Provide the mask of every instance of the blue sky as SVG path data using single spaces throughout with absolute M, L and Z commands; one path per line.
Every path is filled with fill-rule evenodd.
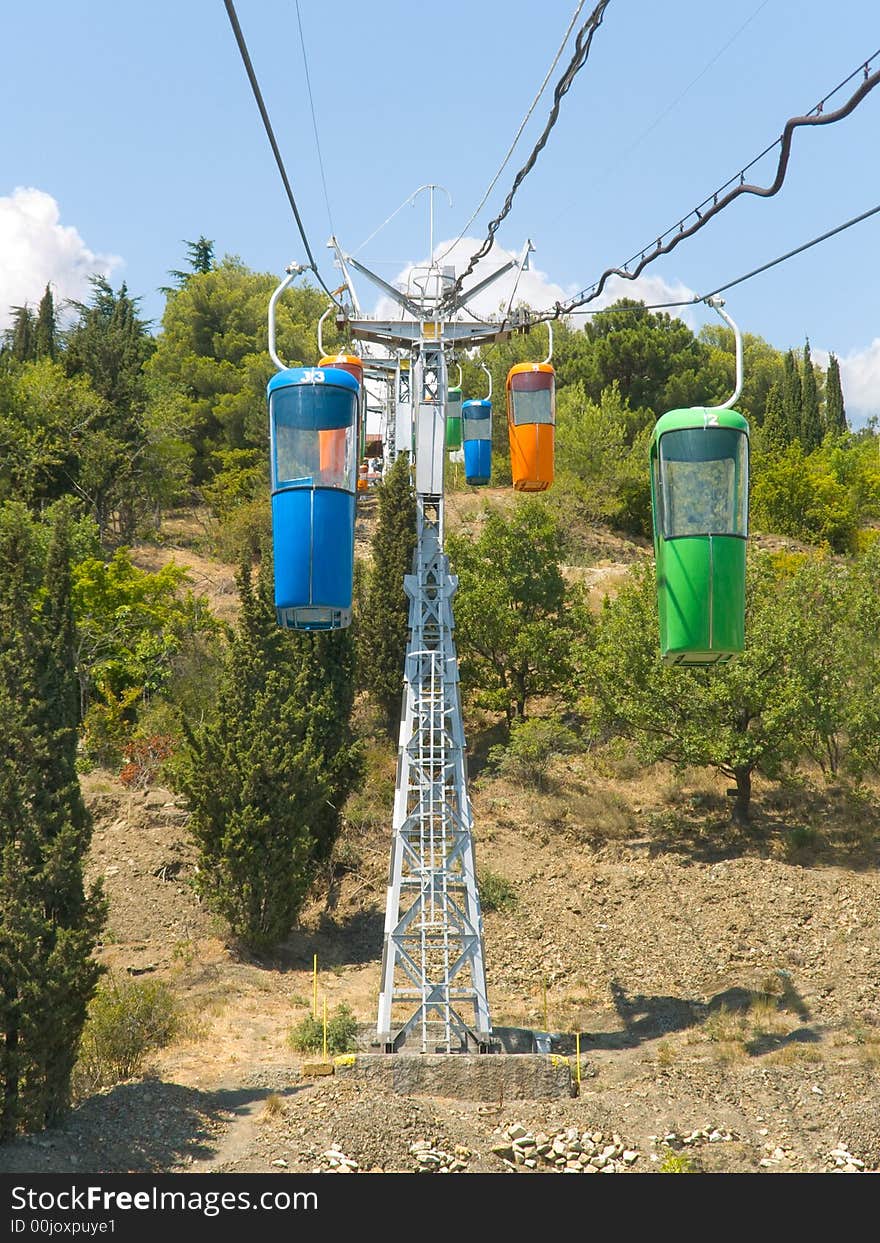
M 206 235 L 256 269 L 278 272 L 303 254 L 221 0 L 156 0 L 147 6 L 108 0 L 44 0 L 40 5 L 5 5 L 0 152 L 0 325 L 8 303 L 37 299 L 50 278 L 63 296 L 82 293 L 88 270 L 104 270 L 142 297 L 145 313 L 158 321 L 167 269 L 183 265 L 183 239 Z M 564 99 L 559 122 L 499 234 L 500 245 L 514 251 L 530 236 L 536 248 L 528 298 L 537 302 L 586 285 L 673 224 L 777 136 L 788 116 L 806 111 L 880 45 L 877 0 L 731 0 L 723 5 L 700 0 L 611 0 L 587 64 Z M 354 250 L 420 183 L 441 183 L 453 199 L 437 194 L 435 240 L 455 238 L 494 174 L 561 41 L 576 0 L 448 0 L 441 10 L 412 3 L 299 0 L 333 221 L 344 248 Z M 773 200 L 742 198 L 695 237 L 649 268 L 648 298 L 679 291 L 704 292 L 880 203 L 879 88 L 839 124 L 796 132 L 787 183 Z M 800 347 L 808 334 L 816 356 L 831 349 L 841 357 L 848 408 L 856 420 L 880 408 L 880 314 L 874 258 L 880 238 L 880 215 L 728 294 L 728 309 L 743 326 L 781 348 Z M 324 246 L 330 227 L 318 168 L 294 0 L 239 0 L 236 5 L 311 241 L 328 280 L 335 275 Z M 358 256 L 391 281 L 428 254 L 425 197 L 397 215 Z M 550 109 L 549 87 L 471 235 L 481 238 Z M 769 157 L 753 174 L 769 182 L 775 165 Z M 693 327 L 710 315 L 688 311 Z

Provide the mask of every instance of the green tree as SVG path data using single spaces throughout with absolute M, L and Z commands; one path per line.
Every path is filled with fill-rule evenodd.
M 404 576 L 413 572 L 413 556 L 416 544 L 416 503 L 411 481 L 408 455 L 400 454 L 377 489 L 378 519 L 372 541 L 372 556 L 362 617 L 357 619 L 360 675 L 382 711 L 385 728 L 392 740 L 397 738 L 402 695 L 404 658 L 408 634 L 409 601 L 404 588 Z
M 119 539 L 131 539 L 151 493 L 150 478 L 155 465 L 146 452 L 148 439 L 143 423 L 147 397 L 143 367 L 155 348 L 146 323 L 138 314 L 139 299 L 130 296 L 124 284 L 115 292 L 103 276 L 92 276 L 92 296 L 88 303 L 72 303 L 79 318 L 66 335 L 64 364 L 69 376 L 88 376 L 93 388 L 107 403 L 108 417 L 91 426 L 82 446 L 77 486 L 80 494 L 87 498 L 104 537 L 111 532 Z
M 268 445 L 265 386 L 274 369 L 266 346 L 266 318 L 269 299 L 277 284 L 276 276 L 251 272 L 239 259 L 227 256 L 209 270 L 191 273 L 183 286 L 168 298 L 156 351 L 148 366 L 149 381 L 163 391 L 179 395 L 180 428 L 189 446 L 195 483 L 201 484 L 210 479 L 217 467 L 214 451 L 258 448 L 266 462 Z M 325 295 L 309 285 L 291 290 L 277 306 L 277 338 L 279 355 L 293 365 L 316 362 L 316 325 L 327 304 Z M 324 344 L 331 346 L 335 329 L 327 328 Z
M 177 288 L 182 288 L 194 274 L 203 274 L 212 270 L 215 265 L 214 252 L 214 241 L 207 239 L 204 235 L 200 235 L 197 241 L 186 241 L 187 257 L 190 266 L 189 271 L 175 270 L 169 271 L 169 275 L 175 278 Z M 174 293 L 174 288 L 163 287 L 161 291 L 167 294 Z
M 180 779 L 192 809 L 191 827 L 199 852 L 199 888 L 208 903 L 226 918 L 234 935 L 252 950 L 266 951 L 288 936 L 313 878 L 317 844 L 331 790 L 309 717 L 310 694 L 303 675 L 301 647 L 276 625 L 274 611 L 264 591 L 254 591 L 249 563 L 244 563 L 239 574 L 241 613 L 218 698 L 217 720 L 196 731 L 187 728 L 187 752 Z
M 763 443 L 766 449 L 770 452 L 778 451 L 788 445 L 788 426 L 785 414 L 782 390 L 781 384 L 777 382 L 771 385 L 766 397 L 762 429 Z
M 93 389 L 87 376 L 68 377 L 60 363 L 45 358 L 16 368 L 0 387 L 0 500 L 19 499 L 35 510 L 71 492 L 84 497 L 80 481 L 84 466 L 96 448 L 95 437 L 111 420 L 111 408 Z
M 785 355 L 783 366 L 783 384 L 782 391 L 784 412 L 787 431 L 787 443 L 791 444 L 795 440 L 800 438 L 802 423 L 802 390 L 801 381 L 796 359 L 793 351 L 789 350 Z
M 844 435 L 848 429 L 840 378 L 839 361 L 832 352 L 829 357 L 826 381 L 825 423 L 828 431 L 835 435 Z
M 57 1119 L 69 1103 L 71 1075 L 87 1008 L 101 970 L 91 954 L 106 914 L 99 889 L 85 893 L 82 868 L 92 829 L 75 773 L 76 715 L 69 571 L 69 532 L 64 511 L 59 512 L 45 556 L 41 537 L 22 505 L 11 505 L 0 511 L 0 899 L 0 1138 L 8 1138 L 20 1129 L 38 1129 Z
M 182 653 L 216 634 L 217 626 L 203 599 L 182 590 L 187 578 L 186 571 L 172 562 L 153 573 L 137 569 L 126 549 L 118 549 L 109 561 L 90 555 L 74 565 L 72 595 L 77 627 L 76 661 L 81 713 L 85 723 L 85 747 L 95 759 L 114 764 L 143 703 L 168 690 L 173 677 L 180 674 L 178 663 Z
M 27 304 L 11 308 L 13 317 L 11 326 L 5 332 L 4 350 L 13 361 L 21 362 L 34 359 L 36 355 L 36 327 L 34 313 Z
M 581 381 L 561 390 L 557 404 L 556 479 L 548 500 L 568 524 L 576 514 L 588 523 L 605 522 L 628 531 L 648 535 L 651 529 L 650 482 L 646 464 L 649 432 L 646 428 L 631 447 L 629 440 L 629 413 L 621 399 L 616 384 L 603 392 L 599 404 L 587 398 Z
M 558 694 L 567 687 L 571 669 L 571 643 L 578 626 L 587 624 L 576 593 L 567 587 L 562 571 L 563 535 L 558 522 L 544 505 L 524 500 L 508 518 L 498 511 L 488 512 L 478 537 L 471 531 L 447 539 L 451 564 L 460 581 L 454 604 L 456 624 L 455 636 L 464 688 L 480 705 L 505 713 L 508 723 L 526 716 L 529 701 L 537 695 Z
M 746 650 L 728 665 L 703 670 L 665 667 L 659 653 L 655 575 L 652 566 L 639 568 L 614 601 L 606 601 L 596 629 L 595 644 L 583 654 L 584 678 L 600 727 L 636 741 L 645 760 L 712 767 L 737 784 L 732 818 L 742 823 L 749 818 L 753 774 L 757 769 L 774 779 L 799 759 L 811 713 L 810 684 L 803 671 L 811 655 L 805 647 L 805 604 L 796 578 L 781 582 L 769 557 L 758 555 L 750 560 L 747 582 Z
M 810 351 L 809 341 L 807 340 L 804 347 L 800 439 L 805 451 L 809 453 L 820 445 L 823 437 L 823 429 L 820 414 L 818 389 Z
M 51 287 L 48 283 L 38 308 L 34 329 L 34 352 L 37 359 L 45 357 L 54 360 L 57 352 L 57 320 Z
M 669 409 L 709 404 L 721 399 L 728 382 L 726 375 L 711 365 L 710 352 L 682 321 L 663 312 L 649 312 L 643 304 L 629 299 L 624 299 L 593 316 L 584 327 L 577 364 L 570 367 L 584 383 L 586 394 L 595 401 L 600 401 L 602 391 L 616 382 L 622 399 L 631 411 L 648 411 L 648 417 L 632 421 L 632 436 L 647 422 Z

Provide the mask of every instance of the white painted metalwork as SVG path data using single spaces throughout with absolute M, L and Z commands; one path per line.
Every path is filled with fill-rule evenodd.
M 444 527 L 443 471 L 447 393 L 446 352 L 504 338 L 528 323 L 523 313 L 503 320 L 454 320 L 438 311 L 448 281 L 442 269 L 404 294 L 340 251 L 345 262 L 378 285 L 401 306 L 405 319 L 382 321 L 360 316 L 344 322 L 352 337 L 381 343 L 399 354 L 392 387 L 395 410 L 393 455 L 415 448 L 417 540 L 412 573 L 406 576 L 410 634 L 406 655 L 377 1027 L 378 1041 L 387 1052 L 416 1047 L 424 1052 L 490 1051 L 494 1047 L 486 982 L 482 918 L 476 876 L 472 810 L 467 789 L 466 750 L 454 639 L 453 600 L 457 584 L 443 549 Z M 456 309 L 502 274 L 500 270 L 459 297 Z
M 743 343 L 741 331 L 738 326 L 724 309 L 725 301 L 719 296 L 715 295 L 706 299 L 707 305 L 713 307 L 719 315 L 733 329 L 735 344 L 735 358 L 736 374 L 734 394 L 725 402 L 713 407 L 706 407 L 713 409 L 728 409 L 733 407 L 741 394 L 743 382 Z

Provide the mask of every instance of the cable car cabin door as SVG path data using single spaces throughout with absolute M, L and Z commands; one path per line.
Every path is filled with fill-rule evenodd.
M 651 446 L 651 478 L 661 655 L 668 665 L 704 665 L 724 663 L 743 650 L 745 635 L 745 586 L 748 503 L 748 424 L 741 414 L 731 410 L 694 409 L 669 412 L 656 423 Z
M 347 372 L 335 369 L 292 368 L 278 373 L 268 383 L 275 601 L 278 624 L 291 629 L 324 630 L 341 628 L 350 624 L 353 586 L 356 459 L 360 384 Z

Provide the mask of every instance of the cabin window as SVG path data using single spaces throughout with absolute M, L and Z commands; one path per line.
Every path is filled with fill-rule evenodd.
M 536 424 L 555 424 L 555 394 L 552 387 L 529 391 L 510 389 L 512 423 L 516 426 Z
M 492 440 L 491 410 L 485 409 L 479 413 L 472 413 L 470 407 L 464 410 L 462 422 L 463 439 L 467 441 L 482 440 Z
M 659 524 L 664 538 L 672 539 L 684 536 L 724 535 L 746 537 L 748 518 L 748 439 L 744 432 L 732 428 L 708 427 L 665 432 L 659 439 Z
M 353 391 L 328 385 L 321 387 L 302 384 L 276 390 L 271 395 L 271 416 L 273 431 L 273 487 L 300 486 L 335 487 L 355 491 L 356 459 L 356 438 L 358 395 Z

